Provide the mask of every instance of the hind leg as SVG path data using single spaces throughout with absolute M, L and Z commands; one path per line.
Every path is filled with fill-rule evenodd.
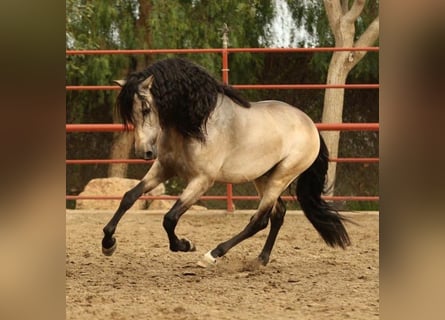
M 258 258 L 259 262 L 263 265 L 267 265 L 273 247 L 279 231 L 284 221 L 284 217 L 286 212 L 286 207 L 284 201 L 279 197 L 275 206 L 270 216 L 271 226 L 270 231 L 267 238 L 264 246 Z
M 267 227 L 269 215 L 272 209 L 272 205 L 262 205 L 259 209 L 252 217 L 249 222 L 243 230 L 239 233 L 227 241 L 221 243 L 214 249 L 205 254 L 203 260 L 198 262 L 198 265 L 202 267 L 207 267 L 207 265 L 216 263 L 216 258 L 221 257 L 229 251 L 230 249 L 244 240 L 252 236 L 261 230 Z
M 279 197 L 276 202 L 269 216 L 271 223 L 271 227 L 263 249 L 258 257 L 258 261 L 263 265 L 267 265 L 271 252 L 280 229 L 284 221 L 284 217 L 286 212 L 286 207 L 284 201 Z M 266 175 L 261 177 L 254 182 L 258 194 L 262 197 L 268 181 L 270 175 Z
M 207 265 L 216 263 L 216 258 L 220 257 L 227 253 L 230 249 L 244 240 L 252 236 L 261 230 L 267 227 L 269 217 L 277 202 L 277 200 L 281 194 L 296 177 L 295 171 L 289 171 L 289 168 L 285 166 L 276 166 L 271 173 L 256 180 L 255 185 L 262 196 L 258 210 L 247 225 L 241 232 L 230 239 L 220 244 L 214 249 L 210 251 L 205 255 L 203 260 L 197 264 L 204 267 Z M 267 263 L 268 258 L 282 222 L 284 216 L 284 212 L 277 210 L 283 213 L 272 220 L 274 224 L 272 233 L 268 238 L 266 242 L 265 248 L 259 258 L 263 264 Z

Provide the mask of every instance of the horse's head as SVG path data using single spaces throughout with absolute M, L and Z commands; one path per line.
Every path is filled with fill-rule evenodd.
M 131 111 L 126 114 L 123 119 L 126 125 L 132 124 L 134 128 L 135 144 L 135 152 L 137 156 L 147 160 L 154 159 L 157 155 L 157 149 L 156 144 L 160 128 L 159 121 L 153 97 L 150 91 L 154 79 L 153 75 L 149 77 L 137 84 L 137 88 L 132 93 L 132 102 Z M 121 86 L 124 93 L 125 91 L 125 86 L 131 85 L 124 80 L 114 81 Z M 121 109 L 126 106 L 120 105 Z M 121 110 L 121 116 L 123 113 Z

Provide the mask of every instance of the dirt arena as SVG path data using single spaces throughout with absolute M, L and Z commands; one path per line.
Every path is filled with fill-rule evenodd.
M 346 251 L 327 247 L 301 212 L 288 212 L 271 256 L 271 262 L 265 267 L 255 267 L 250 263 L 259 253 L 265 241 L 268 228 L 235 247 L 219 260 L 217 266 L 205 269 L 198 267 L 196 263 L 204 253 L 241 230 L 248 222 L 251 212 L 239 212 L 232 214 L 209 211 L 205 213 L 190 212 L 183 216 L 177 227 L 177 236 L 190 238 L 197 247 L 197 251 L 188 253 L 173 253 L 169 251 L 167 237 L 162 227 L 162 213 L 130 212 L 123 218 L 116 232 L 118 247 L 113 256 L 107 257 L 101 254 L 102 228 L 112 216 L 113 212 L 88 212 L 68 210 L 66 216 L 66 319 L 176 319 L 222 319 L 296 319 L 300 320 L 315 319 L 379 319 L 379 213 L 348 213 L 359 225 L 346 225 L 353 243 Z

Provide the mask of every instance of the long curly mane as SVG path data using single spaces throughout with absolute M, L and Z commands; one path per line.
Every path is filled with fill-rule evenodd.
M 132 116 L 133 95 L 138 93 L 138 87 L 140 83 L 150 76 L 154 75 L 154 81 L 151 90 L 159 116 L 161 128 L 176 128 L 183 136 L 205 141 L 205 129 L 208 118 L 216 106 L 218 92 L 224 94 L 238 104 L 246 108 L 250 107 L 250 103 L 241 96 L 235 89 L 216 80 L 202 67 L 185 59 L 179 58 L 170 58 L 156 62 L 144 70 L 130 74 L 117 99 L 117 107 L 120 115 L 126 127 L 130 124 L 134 124 Z

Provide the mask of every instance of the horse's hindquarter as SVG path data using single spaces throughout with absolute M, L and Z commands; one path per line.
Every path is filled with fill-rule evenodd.
M 319 150 L 318 132 L 311 119 L 301 111 L 285 103 L 276 101 L 253 102 L 251 108 L 244 108 L 231 103 L 222 104 L 214 111 L 215 118 L 208 121 L 208 145 L 218 149 L 218 156 L 223 160 L 215 180 L 226 182 L 239 183 L 254 180 L 268 171 L 279 162 L 291 158 L 289 165 L 295 166 L 295 171 L 304 171 L 314 160 Z M 226 98 L 222 101 L 230 100 Z

